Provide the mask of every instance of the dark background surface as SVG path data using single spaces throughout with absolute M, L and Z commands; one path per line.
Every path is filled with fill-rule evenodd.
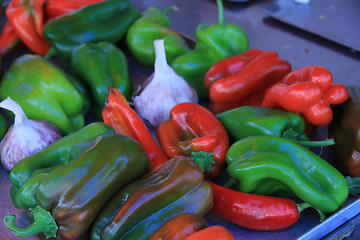
M 332 72 L 335 81 L 348 85 L 355 85 L 360 86 L 360 53 L 346 46 L 337 43 L 333 41 L 284 23 L 269 16 L 264 9 L 277 1 L 263 0 L 252 0 L 245 3 L 233 1 L 224 1 L 225 15 L 225 22 L 236 24 L 244 29 L 248 36 L 251 48 L 259 48 L 265 50 L 274 50 L 278 52 L 281 58 L 290 62 L 294 70 L 309 65 L 320 65 L 327 68 Z M 217 6 L 215 0 L 183 0 L 179 1 L 167 0 L 156 1 L 152 0 L 130 0 L 141 12 L 152 6 L 163 9 L 170 5 L 176 5 L 178 10 L 169 12 L 169 16 L 172 22 L 171 28 L 195 40 L 195 30 L 198 24 L 205 23 L 211 25 L 217 23 Z M 234 235 L 236 239 L 295 239 L 313 228 L 320 225 L 317 213 L 311 210 L 307 210 L 302 213 L 300 220 L 294 225 L 284 230 L 273 232 L 262 232 L 245 229 L 220 219 L 212 214 L 205 215 L 209 225 L 218 224 L 226 226 Z M 16 223 L 20 226 L 24 226 L 28 224 L 24 211 L 14 208 L 11 203 L 9 195 L 10 184 L 7 171 L 0 166 L 0 199 L 0 236 L 0 240 L 15 239 L 36 239 L 35 237 L 24 238 L 16 237 L 6 229 L 2 221 L 5 213 L 12 213 L 18 216 Z M 151 74 L 152 69 L 141 66 L 130 59 L 129 63 L 132 81 L 141 82 Z M 355 230 L 348 239 L 360 239 L 360 216 L 353 219 L 355 223 Z M 331 148 L 327 148 L 322 154 L 325 159 L 332 163 L 336 158 Z M 319 128 L 312 138 L 319 138 L 327 137 L 327 128 Z M 340 228 L 328 235 L 329 236 L 345 231 L 349 228 L 349 221 Z M 342 22 L 338 20 L 338 25 L 329 25 L 328 28 L 345 28 Z M 3 59 L 4 64 L 11 62 L 15 55 L 11 55 Z M 343 207 L 357 200 L 349 197 Z M 324 237 L 331 230 L 323 233 Z M 322 11 L 316 8 L 317 13 Z M 308 8 L 312 6 L 310 1 Z M 353 8 L 346 11 L 354 11 Z M 338 220 L 342 221 L 339 216 Z

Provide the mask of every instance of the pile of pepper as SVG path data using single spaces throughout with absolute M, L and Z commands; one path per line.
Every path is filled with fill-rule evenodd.
M 42 150 L 23 159 L 12 168 L 9 174 L 12 185 L 10 194 L 14 207 L 26 210 L 33 225 L 23 229 L 15 226 L 15 216 L 9 214 L 4 217 L 5 224 L 15 235 L 26 236 L 42 233 L 47 238 L 71 239 L 82 237 L 93 239 L 179 239 L 192 240 L 208 238 L 215 239 L 234 239 L 233 235 L 222 225 L 209 226 L 204 216 L 210 212 L 240 227 L 261 231 L 277 231 L 294 225 L 305 208 L 317 209 L 321 220 L 340 208 L 348 196 L 349 187 L 343 173 L 359 177 L 356 139 L 342 136 L 343 131 L 352 136 L 357 126 L 349 121 L 357 116 L 359 96 L 357 88 L 347 88 L 342 84 L 334 83 L 330 71 L 320 66 L 309 66 L 296 70 L 273 50 L 250 49 L 246 33 L 238 26 L 224 23 L 222 1 L 217 0 L 219 11 L 219 24 L 210 25 L 202 24 L 197 27 L 195 45 L 191 48 L 183 37 L 171 29 L 170 20 L 166 14 L 172 7 L 162 10 L 152 7 L 141 13 L 127 0 L 85 0 L 77 1 L 13 0 L 6 8 L 7 21 L 0 37 L 0 51 L 4 57 L 23 44 L 30 52 L 15 59 L 0 81 L 0 100 L 10 97 L 20 104 L 29 118 L 50 121 L 60 129 L 63 137 Z M 175 71 L 195 88 L 200 98 L 209 102 L 209 107 L 189 102 L 177 103 L 169 113 L 169 120 L 164 121 L 156 128 L 150 128 L 134 109 L 131 100 L 134 88 L 126 55 L 121 47 L 126 46 L 129 54 L 146 67 L 153 66 L 155 59 L 153 42 L 157 39 L 164 39 L 167 61 Z M 334 145 L 344 167 L 339 170 L 311 151 L 309 147 L 324 147 Z M 316 126 L 329 126 L 331 139 L 323 141 L 310 141 L 310 134 Z M 8 124 L 0 117 L 1 137 L 5 134 Z M 97 119 L 92 124 L 87 121 L 88 114 Z M 230 179 L 225 185 L 219 183 L 224 178 Z

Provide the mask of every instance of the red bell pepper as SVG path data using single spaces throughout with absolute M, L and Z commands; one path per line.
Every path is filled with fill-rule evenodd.
M 48 21 L 52 19 L 63 15 L 73 11 L 87 5 L 103 1 L 105 0 L 60 0 L 62 1 L 56 0 L 47 0 L 47 2 L 44 10 Z
M 13 49 L 21 43 L 21 39 L 19 38 L 11 24 L 8 22 L 6 22 L 3 28 L 2 32 L 0 36 L 0 55 L 3 57 L 13 50 Z
M 49 44 L 44 37 L 42 32 L 44 24 L 44 17 L 43 8 L 46 0 L 12 0 L 7 7 L 5 11 L 6 16 L 8 20 L 11 24 L 17 34 L 25 45 L 32 51 L 37 54 L 44 56 L 50 48 Z
M 261 231 L 270 231 L 284 229 L 296 223 L 300 216 L 300 211 L 310 206 L 310 205 L 306 203 L 298 205 L 292 200 L 287 198 L 259 195 L 240 192 L 218 185 L 210 181 L 208 181 L 212 187 L 213 191 L 213 207 L 211 210 L 214 214 L 226 220 L 246 228 Z
M 293 112 L 296 112 L 303 115 L 305 120 L 316 126 L 326 126 L 332 121 L 333 117 L 331 106 L 343 103 L 348 99 L 349 94 L 345 86 L 339 83 L 332 84 L 333 78 L 331 72 L 324 67 L 311 65 L 297 70 L 290 73 L 285 76 L 267 91 L 261 105 L 265 107 L 278 108 Z
M 210 172 L 205 172 L 205 176 L 207 179 L 219 176 L 221 167 L 224 165 L 226 153 L 229 147 L 229 139 L 226 130 L 214 114 L 204 107 L 198 104 L 187 102 L 176 104 L 170 111 L 170 120 L 164 121 L 157 127 L 157 135 L 160 145 L 169 158 L 174 158 L 187 156 L 191 156 L 193 152 L 205 152 L 211 154 L 215 163 L 211 167 Z
M 230 231 L 226 228 L 220 225 L 214 225 L 209 227 L 208 227 L 198 231 L 184 238 L 184 240 L 230 240 L 234 240 L 234 237 Z
M 209 70 L 205 76 L 204 81 L 204 85 L 209 91 L 209 97 L 211 105 L 211 110 L 215 113 L 217 113 L 237 107 L 246 105 L 255 106 L 260 105 L 267 89 L 270 87 L 291 71 L 291 65 L 286 61 L 279 58 L 278 54 L 274 51 L 263 51 L 259 49 L 252 49 L 240 54 L 226 58 L 214 64 Z
M 109 86 L 109 93 L 103 110 L 102 115 L 104 122 L 110 125 L 114 128 L 116 133 L 128 136 L 139 142 L 143 146 L 147 153 L 150 161 L 151 166 L 152 170 L 162 163 L 168 160 L 167 156 L 165 154 L 160 148 L 155 141 L 145 124 L 138 115 L 128 104 L 127 100 L 118 88 L 113 87 Z

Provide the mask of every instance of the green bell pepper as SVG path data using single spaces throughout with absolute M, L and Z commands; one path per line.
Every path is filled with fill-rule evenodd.
M 348 186 L 345 177 L 335 168 L 323 159 L 308 149 L 298 144 L 286 139 L 276 136 L 263 135 L 259 136 L 254 136 L 245 138 L 234 143 L 227 152 L 226 160 L 228 164 L 227 171 L 230 177 L 237 182 L 237 191 L 266 195 L 274 195 L 278 191 L 289 191 L 297 197 L 322 212 L 328 213 L 335 212 L 344 202 L 348 196 Z
M 164 223 L 175 216 L 184 213 L 191 213 L 203 216 L 209 211 L 212 206 L 212 189 L 209 183 L 205 182 L 203 173 L 199 167 L 189 158 L 174 158 L 162 164 L 145 176 L 123 188 L 111 201 L 103 210 L 94 223 L 92 228 L 91 239 L 105 239 L 109 240 L 116 239 L 135 239 L 139 240 L 146 239 Z
M 79 79 L 83 80 L 84 84 L 90 87 L 92 94 L 92 98 L 94 101 L 92 108 L 96 116 L 100 119 L 102 119 L 102 113 L 108 93 L 109 93 L 108 88 L 111 86 L 119 89 L 127 99 L 130 99 L 133 91 L 132 84 L 130 80 L 128 63 L 125 55 L 117 46 L 109 42 L 100 42 L 98 43 L 85 43 L 74 49 L 71 55 L 71 67 Z
M 150 66 L 154 66 L 155 60 L 154 40 L 159 39 L 164 39 L 165 50 L 167 62 L 170 63 L 177 57 L 187 52 L 189 48 L 181 35 L 169 28 L 170 24 L 170 20 L 167 15 L 167 12 L 172 8 L 167 8 L 162 11 L 154 7 L 151 7 L 142 13 L 142 16 L 133 23 L 128 30 L 126 37 L 127 46 L 135 58 L 135 59 L 144 64 Z
M 45 58 L 49 58 L 55 54 L 65 66 L 69 66 L 71 52 L 74 48 L 84 43 L 91 42 L 96 42 L 107 41 L 115 44 L 121 40 L 126 33 L 129 27 L 140 15 L 139 11 L 127 0 L 107 0 L 85 6 L 76 10 L 56 18 L 47 23 L 43 29 L 44 36 L 48 41 L 51 47 Z
M 43 176 L 38 180 L 35 191 L 37 207 L 31 209 L 41 208 L 51 214 L 41 222 L 37 221 L 28 227 L 22 229 L 14 225 L 15 216 L 9 214 L 5 216 L 4 221 L 7 227 L 12 230 L 15 235 L 28 236 L 42 232 L 41 225 L 47 225 L 52 222 L 54 235 L 61 239 L 77 239 L 87 234 L 92 223 L 111 198 L 123 187 L 139 178 L 150 171 L 150 166 L 146 152 L 138 142 L 127 136 L 114 133 L 107 133 L 95 137 L 86 142 L 79 143 L 76 150 L 77 154 L 70 148 L 70 151 L 62 151 L 62 155 L 71 155 L 76 158 L 70 159 L 66 165 L 52 170 L 47 173 L 42 173 Z M 33 164 L 28 163 L 29 159 L 23 159 L 22 164 Z M 49 158 L 55 158 L 51 155 L 48 155 Z M 43 234 L 50 235 L 47 232 Z
M 172 68 L 195 88 L 200 99 L 208 98 L 208 92 L 205 88 L 203 83 L 205 75 L 212 65 L 225 58 L 248 50 L 249 45 L 247 35 L 239 26 L 232 24 L 224 24 L 223 6 L 221 0 L 217 0 L 219 11 L 219 23 L 214 25 L 209 26 L 205 24 L 201 24 L 197 27 L 195 35 L 197 39 L 194 49 L 178 57 L 172 62 L 170 64 Z
M 85 123 L 84 116 L 89 109 L 90 101 L 83 85 L 76 79 L 62 70 L 56 65 L 38 55 L 27 54 L 19 57 L 12 63 L 9 70 L 3 78 L 0 84 L 0 98 L 3 100 L 10 97 L 20 105 L 29 119 L 46 120 L 57 126 L 63 135 L 65 135 L 83 128 Z
M 10 195 L 14 206 L 18 208 L 26 209 L 37 206 L 35 195 L 35 189 L 39 179 L 40 179 L 42 174 L 47 174 L 54 170 L 67 165 L 88 149 L 85 144 L 97 136 L 109 133 L 114 133 L 115 131 L 111 126 L 102 122 L 95 122 L 87 125 L 81 129 L 57 140 L 44 149 L 27 157 L 22 161 L 18 162 L 11 170 L 9 176 L 12 186 L 10 190 Z

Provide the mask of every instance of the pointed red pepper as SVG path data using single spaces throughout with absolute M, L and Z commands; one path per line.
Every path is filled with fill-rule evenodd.
M 49 44 L 44 37 L 42 32 L 44 24 L 44 17 L 43 8 L 46 0 L 12 0 L 7 7 L 5 11 L 6 16 L 8 20 L 11 24 L 17 34 L 25 45 L 32 51 L 37 54 L 44 56 L 50 48 Z
M 270 88 L 267 91 L 261 105 L 265 107 L 278 108 L 293 112 L 302 113 L 306 121 L 316 126 L 326 126 L 332 121 L 333 117 L 331 106 L 340 104 L 348 100 L 349 94 L 346 88 L 343 84 L 337 83 L 332 84 L 333 78 L 331 72 L 324 67 L 312 65 L 299 69 L 288 74 Z
M 224 165 L 226 153 L 229 147 L 229 139 L 226 130 L 213 113 L 204 107 L 198 104 L 187 102 L 176 104 L 170 111 L 170 120 L 164 121 L 157 127 L 157 137 L 162 148 L 169 158 L 174 158 L 188 156 L 194 158 L 191 153 L 198 152 L 202 152 L 212 154 L 212 157 L 215 164 L 210 166 L 210 172 L 205 172 L 205 176 L 207 179 L 219 176 L 221 167 Z M 208 157 L 202 155 L 199 157 L 201 158 Z
M 129 105 L 126 99 L 119 89 L 114 87 L 109 87 L 109 93 L 102 114 L 104 122 L 110 125 L 115 129 L 116 133 L 128 136 L 139 142 L 143 146 L 147 153 L 151 164 L 151 169 L 155 168 L 162 163 L 168 160 L 168 158 L 155 141 L 144 122 L 143 122 L 139 116 Z

